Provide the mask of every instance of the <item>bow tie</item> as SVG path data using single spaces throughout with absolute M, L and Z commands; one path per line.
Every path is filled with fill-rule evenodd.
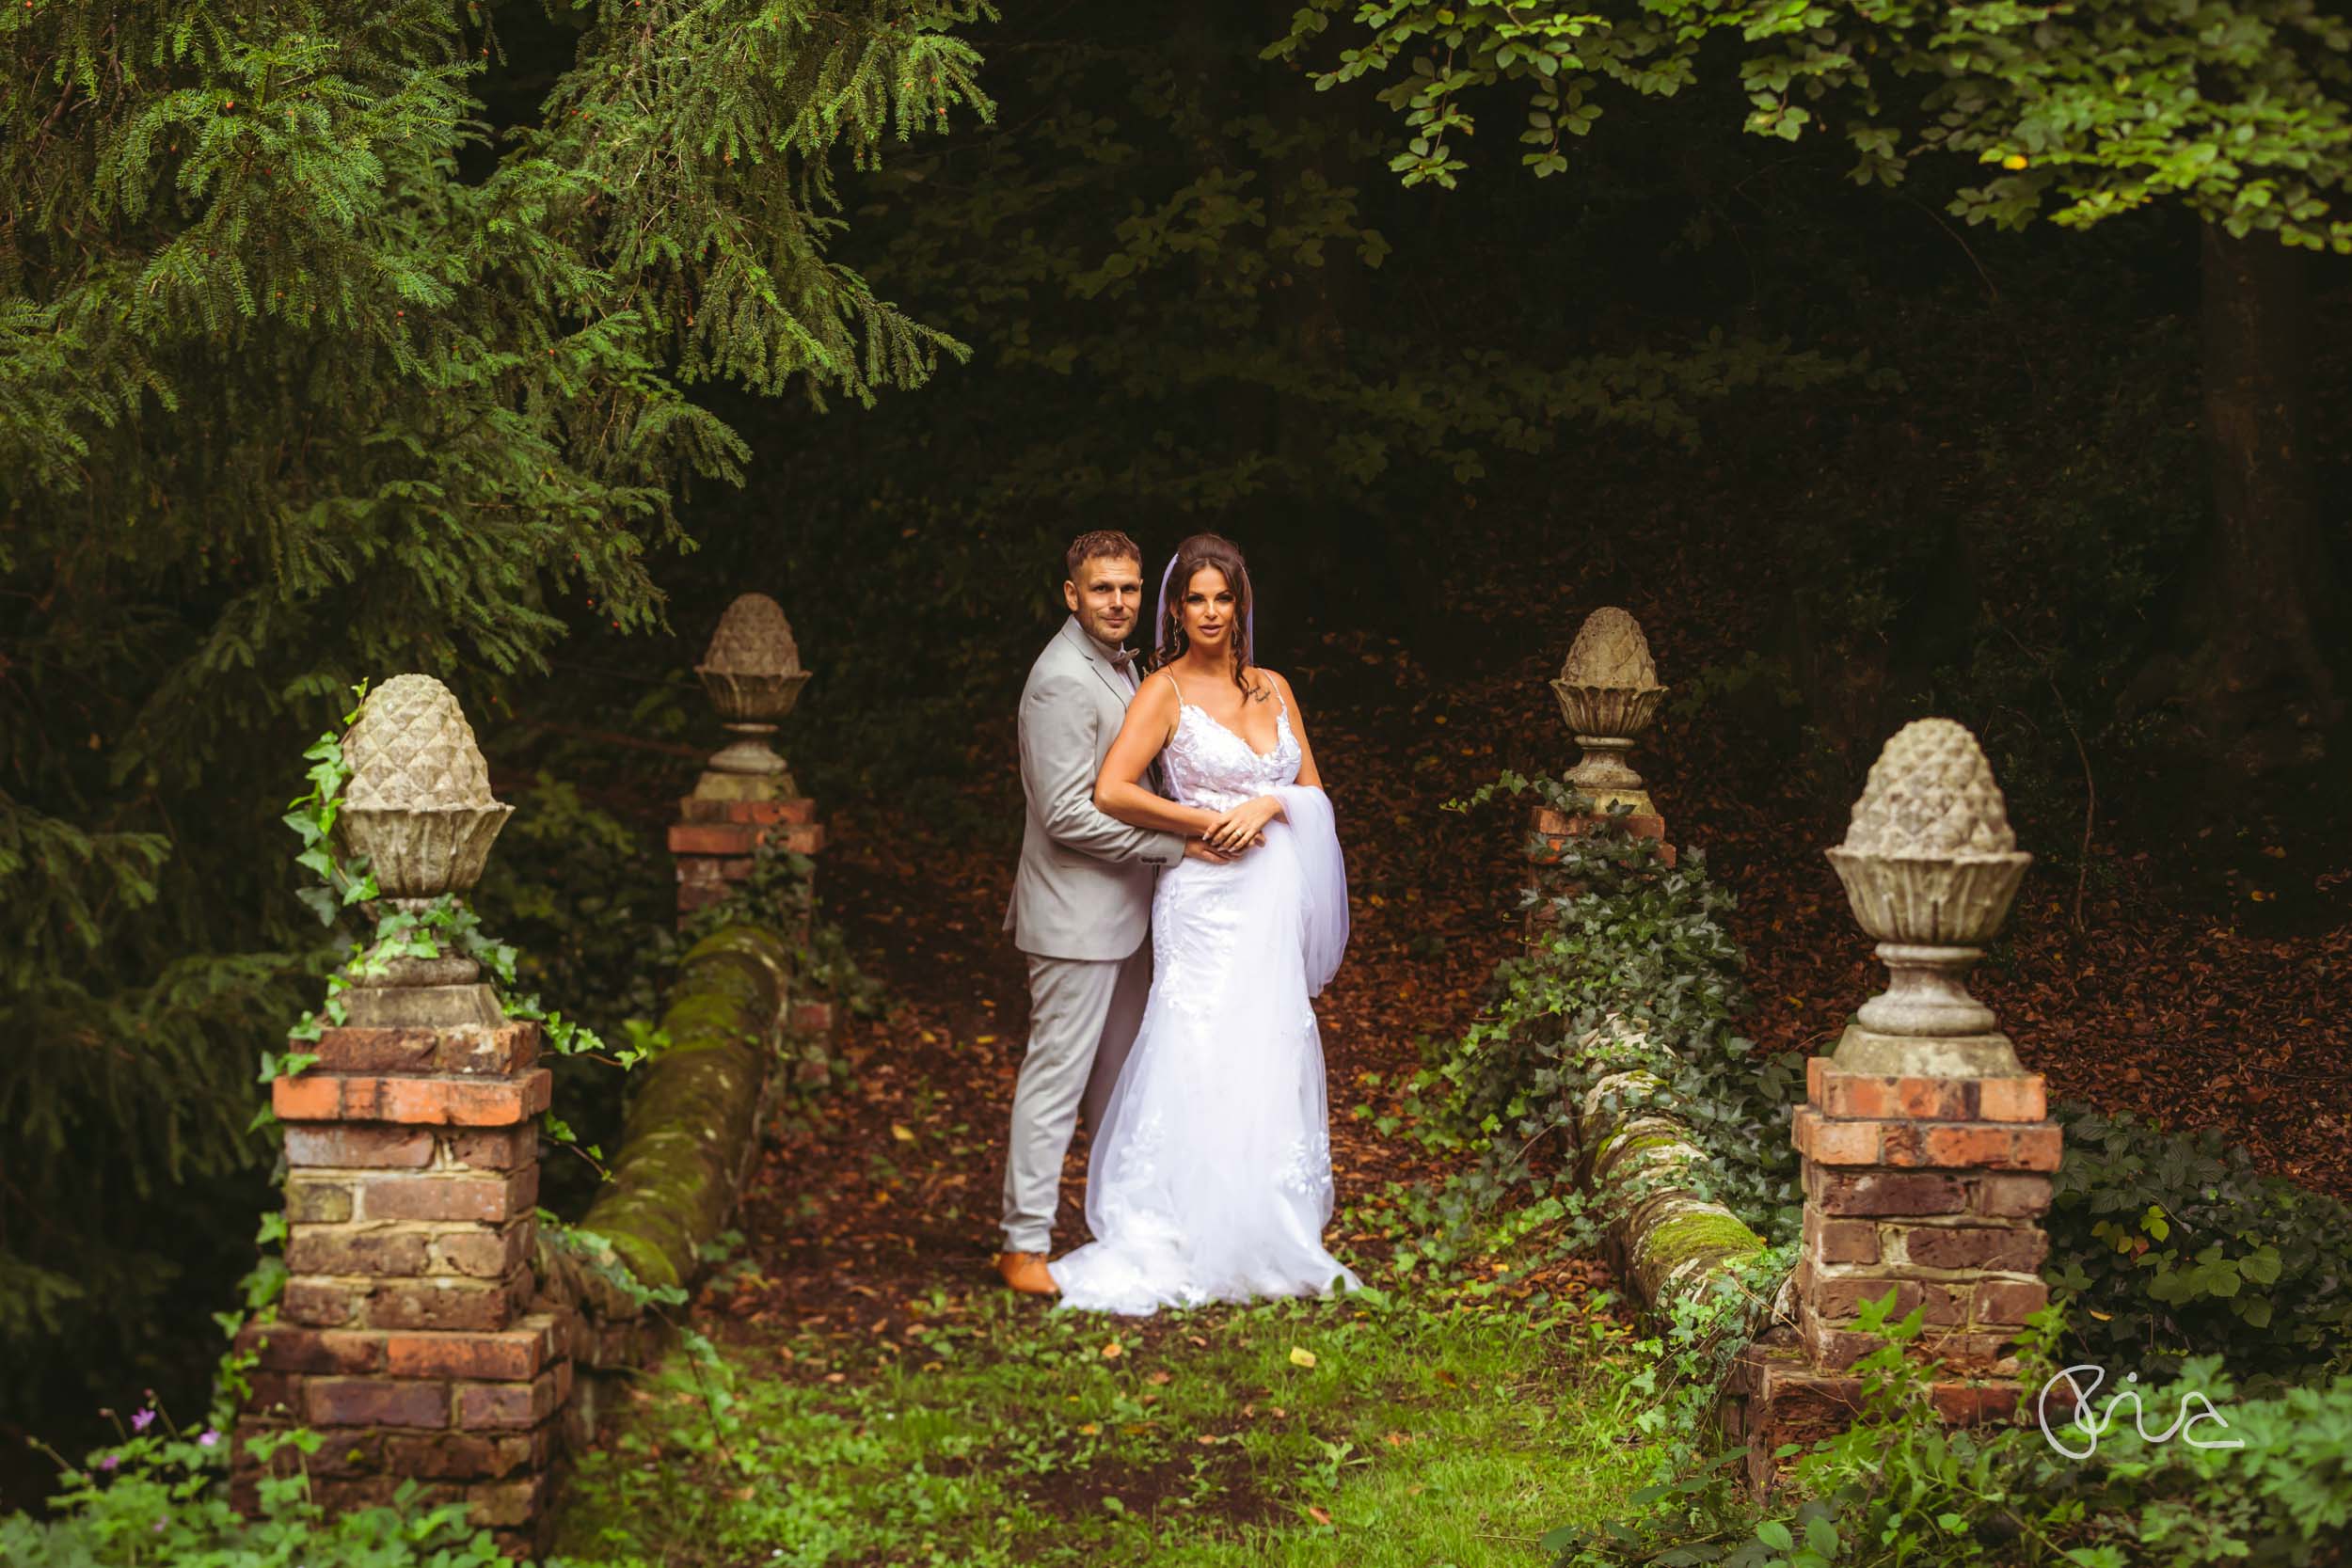
M 1140 650 L 1126 648 L 1122 648 L 1105 655 L 1108 661 L 1114 668 L 1126 669 L 1142 655 Z

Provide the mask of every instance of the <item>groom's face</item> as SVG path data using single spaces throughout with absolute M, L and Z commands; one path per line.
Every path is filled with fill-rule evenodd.
M 1134 630 L 1139 616 L 1142 587 L 1140 561 L 1120 557 L 1095 557 L 1081 562 L 1078 578 L 1064 581 L 1066 604 L 1080 619 L 1083 628 L 1098 641 L 1116 647 Z

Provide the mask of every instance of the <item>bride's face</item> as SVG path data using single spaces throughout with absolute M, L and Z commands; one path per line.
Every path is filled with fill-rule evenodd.
M 1180 606 L 1181 623 L 1191 645 L 1206 653 L 1221 654 L 1228 648 L 1238 611 L 1237 599 L 1222 571 L 1215 566 L 1203 566 L 1193 573 Z

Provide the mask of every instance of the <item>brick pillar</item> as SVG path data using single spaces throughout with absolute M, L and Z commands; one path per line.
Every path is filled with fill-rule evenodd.
M 821 849 L 825 832 L 815 820 L 815 802 L 800 794 L 785 758 L 769 742 L 812 674 L 803 668 L 788 622 L 777 601 L 761 593 L 738 594 L 723 614 L 697 673 L 724 726 L 738 738 L 710 757 L 691 794 L 681 801 L 680 820 L 669 830 L 669 847 L 677 861 L 678 921 L 726 897 L 732 884 L 749 879 L 755 847 L 771 839 L 789 851 L 814 856 Z
M 824 828 L 815 821 L 815 800 L 804 797 L 768 797 L 751 793 L 766 781 L 750 776 L 706 773 L 695 793 L 680 800 L 680 820 L 669 829 L 668 845 L 677 865 L 677 918 L 681 927 L 693 912 L 726 898 L 732 886 L 750 878 L 755 851 L 762 842 L 772 841 L 790 851 L 814 856 L 823 848 Z M 705 791 L 716 779 L 735 787 L 731 792 L 715 798 Z
M 549 1105 L 550 1073 L 538 1064 L 539 1026 L 504 1021 L 488 985 L 360 988 L 345 993 L 353 1023 L 325 1030 L 314 1068 L 275 1084 L 275 1109 L 286 1125 L 287 1280 L 277 1324 L 248 1324 L 237 1344 L 260 1353 L 252 1402 L 238 1423 L 235 1472 L 247 1508 L 259 1467 L 244 1450 L 256 1431 L 305 1424 L 326 1437 L 310 1463 L 315 1496 L 331 1510 L 387 1502 L 403 1478 L 422 1481 L 421 1502 L 463 1501 L 512 1555 L 544 1554 L 559 1410 L 570 1395 L 572 1318 L 534 1309 L 531 1263 L 538 1179 L 535 1116 Z
M 548 1108 L 551 1084 L 536 1023 L 513 1022 L 471 958 L 374 954 L 343 993 L 344 1019 L 317 1040 L 311 1068 L 273 1084 L 273 1108 L 285 1128 L 288 1277 L 274 1323 L 247 1324 L 236 1343 L 259 1357 L 250 1398 L 232 1433 L 232 1501 L 250 1512 L 262 1465 L 249 1445 L 261 1432 L 303 1425 L 326 1439 L 308 1464 L 315 1498 L 333 1511 L 388 1503 L 403 1480 L 419 1481 L 423 1503 L 459 1502 L 513 1554 L 545 1553 L 558 1413 L 571 1392 L 573 1316 L 531 1309 L 538 1170 L 534 1117 Z M 473 886 L 511 807 L 492 799 L 485 765 L 454 695 L 431 676 L 408 673 L 372 691 L 341 746 L 352 774 L 337 818 L 340 849 L 368 858 L 385 906 L 415 915 Z M 288 1447 L 269 1462 L 291 1474 L 304 1456 Z
M 1800 1338 L 1818 1367 L 1840 1370 L 1880 1341 L 1851 1330 L 1858 1302 L 1898 1291 L 1897 1316 L 1925 1307 L 1921 1349 L 1959 1372 L 1994 1372 L 2027 1316 L 2047 1304 L 2047 1288 L 2039 1275 L 2049 1243 L 2037 1223 L 2051 1200 L 2051 1178 L 2060 1160 L 2061 1130 L 2046 1117 L 2041 1074 L 1954 1078 L 1843 1071 L 1832 1056 L 1809 1060 L 1807 1103 L 1797 1112 L 1791 1135 L 1800 1153 L 1806 1200 L 1796 1292 Z
M 1790 1135 L 1800 1155 L 1804 1203 L 1801 1257 L 1789 1292 L 1793 1318 L 1743 1351 L 1726 1388 L 1725 1428 L 1747 1441 L 1750 1481 L 1766 1491 L 1777 1481 L 1773 1449 L 1840 1430 L 1862 1398 L 1851 1364 L 1883 1342 L 1857 1324 L 1859 1304 L 1895 1294 L 1894 1320 L 1921 1309 L 1925 1326 L 1910 1354 L 1942 1364 L 1931 1384 L 1936 1408 L 1954 1424 L 2029 1419 L 2010 1347 L 2028 1315 L 2045 1306 L 2047 1237 L 2040 1227 L 2061 1156 L 2061 1129 L 2047 1118 L 2042 1077 L 2025 1070 L 1989 1009 L 1968 993 L 1961 977 L 1999 927 L 2030 856 L 2016 851 L 2002 800 L 1972 736 L 1949 720 L 1923 720 L 1898 732 L 1872 770 L 1845 843 L 1828 853 L 1890 974 L 1889 989 L 1862 1006 L 1832 1055 L 1808 1061 L 1806 1103 L 1794 1114 Z

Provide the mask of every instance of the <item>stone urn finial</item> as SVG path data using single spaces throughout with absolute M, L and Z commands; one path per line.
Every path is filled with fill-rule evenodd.
M 459 703 L 446 686 L 430 675 L 406 673 L 370 691 L 341 746 L 352 775 L 338 804 L 337 828 L 345 850 L 366 856 L 381 896 L 395 908 L 418 912 L 445 894 L 463 894 L 477 884 L 498 834 L 514 809 L 492 796 L 485 762 Z M 437 959 L 376 958 L 356 972 L 363 986 L 446 985 L 469 981 L 480 972 L 473 960 L 446 955 Z
M 694 668 L 726 728 L 742 736 L 712 755 L 708 764 L 710 774 L 747 776 L 760 781 L 782 797 L 797 793 L 785 761 L 766 741 L 791 708 L 811 673 L 802 668 L 798 647 L 784 611 L 774 599 L 757 592 L 739 595 L 723 614 L 702 663 Z
M 1604 809 L 1618 801 L 1629 802 L 1637 814 L 1654 812 L 1642 780 L 1626 760 L 1638 736 L 1651 723 L 1663 692 L 1645 638 L 1635 619 L 1621 608 L 1602 607 L 1586 617 L 1569 649 L 1560 677 L 1550 683 L 1571 731 L 1583 754 L 1565 781 Z
M 1847 892 L 1851 909 L 1891 973 L 1889 989 L 1864 1004 L 1856 1016 L 1863 1028 L 1889 1036 L 1956 1037 L 1991 1034 L 1995 1020 L 1991 1010 L 1968 992 L 1963 977 L 2005 919 L 2031 855 L 2017 850 L 2003 798 L 1977 739 L 1966 727 L 1949 719 L 1932 718 L 1909 722 L 1890 738 L 1870 770 L 1843 843 L 1825 851 Z

